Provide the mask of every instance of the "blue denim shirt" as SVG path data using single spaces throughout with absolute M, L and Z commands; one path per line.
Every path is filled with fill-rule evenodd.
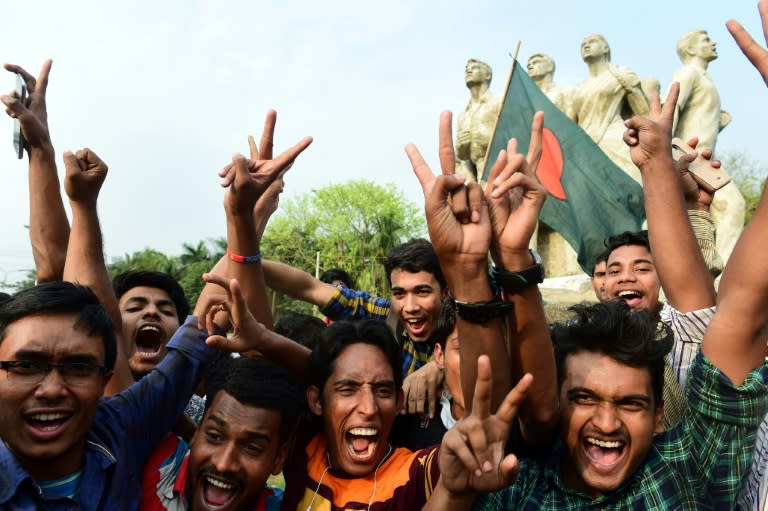
M 69 499 L 60 497 L 46 498 L 30 475 L 24 470 L 4 443 L 0 442 L 0 510 L 28 511 L 39 510 L 137 510 L 141 496 L 141 476 L 145 464 L 155 446 L 163 439 L 183 411 L 201 376 L 213 350 L 205 344 L 206 332 L 198 330 L 196 318 L 190 315 L 167 344 L 168 353 L 152 372 L 119 394 L 101 399 L 93 422 L 87 434 L 79 496 L 80 505 Z

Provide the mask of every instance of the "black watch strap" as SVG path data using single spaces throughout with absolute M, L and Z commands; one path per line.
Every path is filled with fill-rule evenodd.
M 519 271 L 507 271 L 495 266 L 492 268 L 491 275 L 496 285 L 502 289 L 507 293 L 512 294 L 518 293 L 529 287 L 542 283 L 544 279 L 544 270 L 541 258 L 535 250 L 529 249 L 534 261 L 534 265 Z
M 514 309 L 514 303 L 502 301 L 498 297 L 491 300 L 478 302 L 464 302 L 453 299 L 457 314 L 464 320 L 474 323 L 483 324 L 492 319 L 505 316 Z

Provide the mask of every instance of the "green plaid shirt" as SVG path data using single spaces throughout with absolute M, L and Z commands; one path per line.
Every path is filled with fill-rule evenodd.
M 768 409 L 768 364 L 753 370 L 738 389 L 714 366 L 700 353 L 691 368 L 687 389 L 688 407 L 679 425 L 655 437 L 645 463 L 617 490 L 596 498 L 566 487 L 559 473 L 560 461 L 565 452 L 559 443 L 545 460 L 520 459 L 520 475 L 512 487 L 478 497 L 473 509 L 487 511 L 514 510 L 562 510 L 585 509 L 606 510 L 649 509 L 668 510 L 733 509 L 743 482 L 747 476 L 753 456 L 757 426 Z

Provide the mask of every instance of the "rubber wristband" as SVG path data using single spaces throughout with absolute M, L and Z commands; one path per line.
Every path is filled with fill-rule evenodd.
M 263 256 L 262 252 L 260 250 L 256 255 L 250 256 L 244 256 L 235 254 L 228 250 L 227 251 L 227 255 L 229 259 L 237 263 L 244 264 L 252 264 L 257 263 L 261 261 Z

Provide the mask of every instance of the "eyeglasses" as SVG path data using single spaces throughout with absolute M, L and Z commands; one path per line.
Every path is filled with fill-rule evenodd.
M 104 375 L 107 371 L 106 366 L 80 362 L 55 363 L 38 360 L 16 360 L 12 361 L 0 361 L 0 369 L 5 370 L 10 381 L 26 385 L 34 385 L 40 383 L 52 369 L 56 368 L 66 384 L 74 386 L 90 384 L 96 375 Z

